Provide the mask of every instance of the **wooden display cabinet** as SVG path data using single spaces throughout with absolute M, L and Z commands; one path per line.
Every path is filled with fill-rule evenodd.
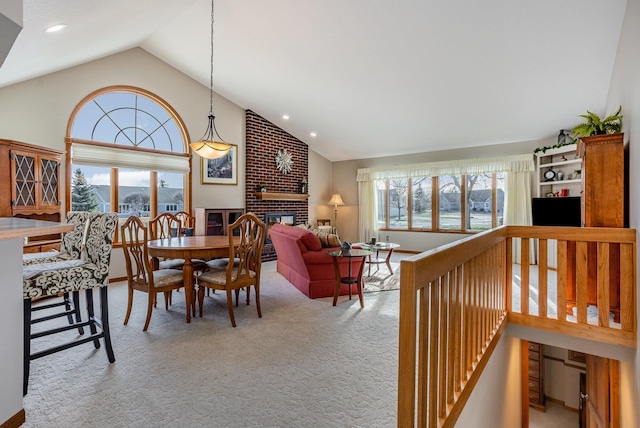
M 625 170 L 624 133 L 586 137 L 579 140 L 577 154 L 582 160 L 581 222 L 583 227 L 606 227 L 621 228 L 625 227 Z M 614 320 L 619 323 L 620 295 L 620 246 L 614 244 L 609 247 L 610 283 L 609 297 L 610 311 L 614 313 Z M 587 267 L 588 271 L 587 286 L 587 305 L 597 305 L 597 243 L 589 243 L 587 247 Z M 567 303 L 569 308 L 576 305 L 576 288 L 575 281 L 567 281 Z
M 60 151 L 16 141 L 0 139 L 0 217 L 17 217 L 60 222 L 62 218 L 62 210 L 60 194 L 60 170 L 61 160 L 64 153 Z M 46 235 L 32 238 L 25 251 L 44 251 L 59 248 L 60 235 Z
M 240 208 L 232 209 L 217 209 L 195 208 L 194 211 L 196 219 L 196 226 L 195 235 L 205 235 L 210 236 L 215 235 L 222 236 L 226 236 L 228 232 L 228 226 L 237 220 L 241 215 L 245 213 L 245 210 Z
M 544 345 L 533 342 L 528 342 L 528 374 L 529 382 L 528 386 L 529 394 L 529 405 L 545 412 L 544 375 Z

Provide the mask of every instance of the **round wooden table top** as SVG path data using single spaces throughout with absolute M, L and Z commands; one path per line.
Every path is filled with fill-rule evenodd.
M 181 249 L 185 250 L 196 249 L 210 249 L 229 248 L 229 236 L 185 236 L 183 237 L 179 237 L 167 238 L 149 241 L 148 244 L 148 249 Z M 239 237 L 234 237 L 234 245 L 239 242 Z

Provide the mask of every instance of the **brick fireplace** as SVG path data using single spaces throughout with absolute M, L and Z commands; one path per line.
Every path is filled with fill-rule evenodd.
M 265 184 L 268 192 L 291 194 L 299 194 L 303 178 L 308 180 L 308 146 L 304 143 L 250 110 L 246 110 L 246 198 L 245 203 L 246 211 L 255 213 L 262 221 L 266 221 L 265 215 L 276 213 L 295 213 L 296 224 L 308 222 L 308 200 L 263 200 L 258 198 L 255 193 L 259 191 L 259 186 Z M 292 154 L 293 163 L 291 171 L 285 175 L 277 170 L 275 158 L 278 151 L 285 149 Z M 272 244 L 266 243 L 263 255 L 263 261 L 275 260 L 276 256 Z

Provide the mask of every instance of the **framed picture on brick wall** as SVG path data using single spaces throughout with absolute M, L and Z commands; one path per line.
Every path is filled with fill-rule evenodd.
M 211 159 L 201 158 L 201 184 L 212 184 L 233 185 L 237 185 L 238 155 L 238 145 L 231 145 L 231 148 L 227 154 L 217 159 Z

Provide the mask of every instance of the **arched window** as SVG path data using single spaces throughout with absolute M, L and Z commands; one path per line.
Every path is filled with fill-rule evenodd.
M 90 94 L 77 105 L 70 118 L 67 129 L 66 200 L 67 210 L 109 211 L 118 212 L 122 219 L 132 214 L 142 217 L 153 217 L 162 212 L 190 211 L 191 160 L 188 145 L 189 137 L 183 122 L 173 108 L 156 95 L 139 88 L 124 86 L 115 86 L 101 89 Z

